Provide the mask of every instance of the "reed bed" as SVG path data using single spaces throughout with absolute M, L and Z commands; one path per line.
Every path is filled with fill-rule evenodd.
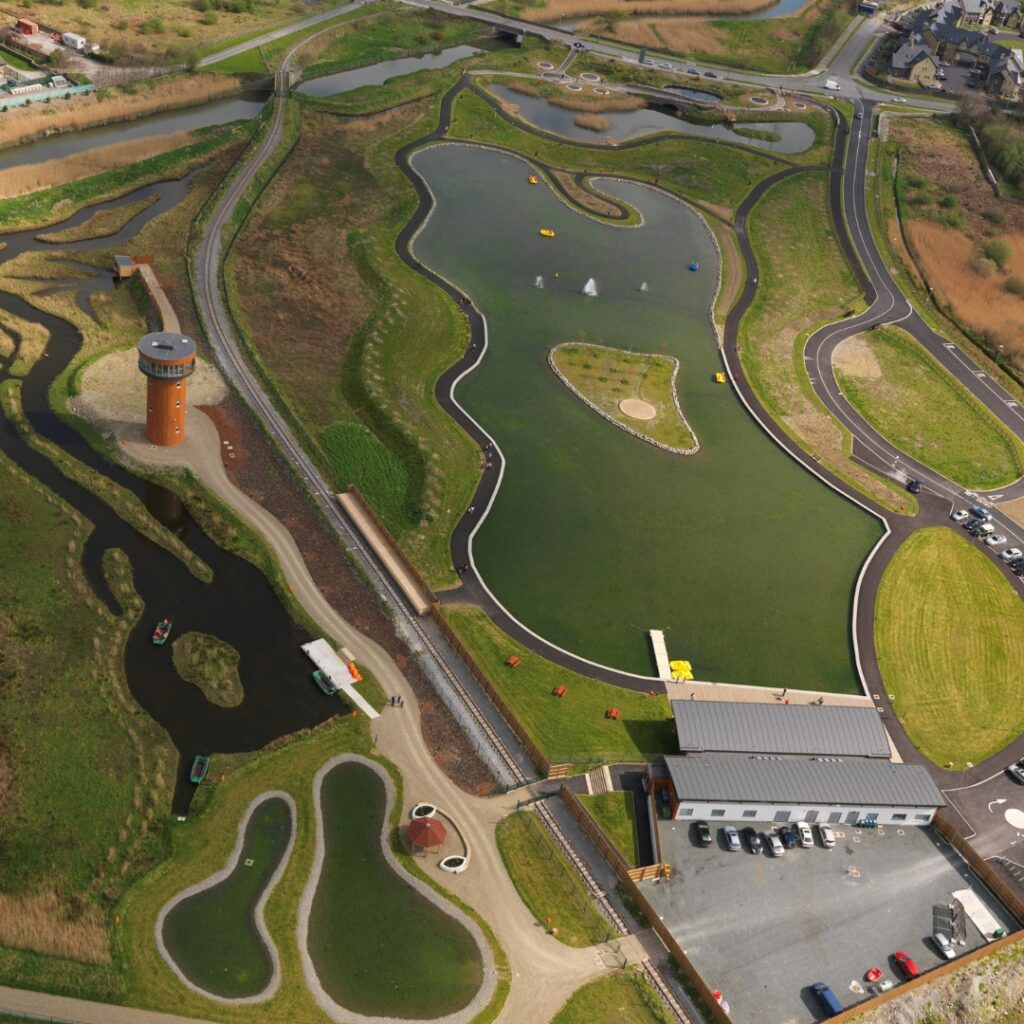
M 19 896 L 0 894 L 0 945 L 31 950 L 39 953 L 88 963 L 105 965 L 111 962 L 107 932 L 101 912 L 94 904 L 78 899 L 74 904 L 61 900 L 56 893 L 50 891 L 31 896 Z
M 655 15 L 697 16 L 716 17 L 726 15 L 747 14 L 771 7 L 774 0 L 549 0 L 544 6 L 524 9 L 520 16 L 530 21 L 545 22 L 566 18 L 598 16 L 611 13 L 621 16 L 640 18 Z
M 574 119 L 574 124 L 579 127 L 599 133 L 607 132 L 611 128 L 611 123 L 608 118 L 600 114 L 579 114 Z

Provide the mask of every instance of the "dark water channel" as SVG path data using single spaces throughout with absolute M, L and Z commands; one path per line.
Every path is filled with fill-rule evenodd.
M 27 446 L 7 419 L 0 417 L 0 449 L 18 465 L 69 503 L 95 526 L 83 550 L 83 566 L 88 582 L 113 611 L 119 610 L 102 574 L 101 560 L 104 550 L 115 547 L 125 550 L 133 567 L 135 588 L 146 603 L 142 619 L 129 637 L 124 666 L 131 691 L 142 707 L 167 729 L 180 754 L 172 812 L 184 815 L 195 792 L 187 777 L 195 754 L 254 750 L 279 737 L 316 724 L 346 709 L 343 703 L 325 698 L 310 681 L 310 664 L 298 646 L 311 638 L 295 624 L 263 574 L 252 564 L 223 550 L 205 535 L 172 492 L 142 480 L 107 461 L 48 407 L 48 388 L 82 346 L 81 333 L 67 321 L 37 309 L 19 297 L 0 292 L 0 324 L 9 313 L 40 325 L 50 333 L 45 353 L 23 380 L 21 392 L 24 409 L 33 429 L 105 477 L 135 493 L 214 573 L 210 584 L 198 580 L 177 557 L 138 533 L 89 491 L 62 476 L 45 457 Z M 174 617 L 173 639 L 193 629 L 211 634 L 238 649 L 245 700 L 236 708 L 220 708 L 208 702 L 198 688 L 183 681 L 173 667 L 170 644 L 158 649 L 149 642 L 154 622 L 163 615 Z M 0 236 L 9 246 L 0 253 L 0 267 L 12 256 L 32 248 L 72 253 L 127 243 L 149 219 L 174 205 L 186 194 L 187 181 L 151 185 L 112 201 L 91 207 L 46 230 L 58 230 L 79 223 L 100 208 L 111 208 L 155 193 L 161 198 L 111 238 L 51 246 L 33 240 L 35 230 Z M 112 274 L 96 273 L 84 286 L 94 292 L 114 288 Z M 10 362 L 0 364 L 0 381 L 8 376 Z M 54 283 L 80 287 L 79 280 Z

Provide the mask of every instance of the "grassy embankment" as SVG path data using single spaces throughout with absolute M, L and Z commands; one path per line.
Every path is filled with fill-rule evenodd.
M 52 244 L 65 244 L 85 240 L 107 237 L 116 234 L 132 219 L 158 201 L 158 196 L 154 195 L 115 207 L 96 211 L 78 225 L 61 230 L 40 233 L 36 236 L 38 240 Z
M 834 363 L 839 384 L 852 405 L 896 447 L 968 489 L 991 489 L 1011 483 L 1024 472 L 1021 444 L 968 391 L 909 336 L 896 328 L 876 331 L 846 340 L 836 351 Z
M 904 542 L 885 571 L 878 593 L 875 616 L 875 637 L 881 671 L 887 691 L 895 695 L 894 708 L 906 731 L 924 755 L 937 764 L 962 768 L 967 761 L 980 763 L 1015 739 L 1024 727 L 1024 680 L 1019 669 L 1024 653 L 1024 609 L 1015 588 L 972 543 L 950 528 L 936 527 L 917 531 Z
M 559 667 L 526 650 L 500 630 L 481 611 L 465 605 L 446 605 L 443 613 L 535 743 L 552 763 L 592 764 L 597 762 L 638 761 L 676 751 L 675 732 L 665 694 L 654 696 L 598 682 Z M 513 653 L 521 658 L 521 664 L 513 670 L 503 664 Z M 609 707 L 618 707 L 622 715 L 619 721 L 604 718 Z M 556 685 L 565 685 L 568 691 L 564 699 L 555 698 L 551 692 Z
M 580 800 L 601 828 L 608 839 L 618 850 L 629 867 L 640 866 L 633 793 L 614 791 L 595 795 L 580 795 Z
M 566 343 L 553 348 L 551 355 L 552 361 L 577 393 L 595 405 L 605 416 L 655 442 L 680 450 L 692 448 L 696 440 L 685 421 L 681 419 L 675 397 L 673 381 L 678 365 L 677 361 L 668 357 L 631 352 L 583 343 Z M 626 399 L 638 399 L 651 405 L 656 413 L 650 420 L 639 420 L 622 412 L 619 406 Z
M 813 394 L 803 358 L 805 339 L 817 326 L 863 307 L 863 300 L 837 243 L 828 210 L 827 183 L 823 173 L 806 173 L 789 178 L 773 186 L 751 211 L 749 229 L 759 269 L 760 288 L 740 327 L 740 354 L 745 374 L 773 419 L 798 443 L 835 474 L 890 510 L 914 509 L 915 500 L 850 459 L 851 436 L 832 419 Z
M 667 1024 L 672 1019 L 656 994 L 643 977 L 633 970 L 616 973 L 589 983 L 579 988 L 552 1019 L 551 1024 Z
M 518 811 L 501 820 L 495 829 L 498 847 L 507 871 L 521 898 L 538 922 L 565 944 L 574 947 L 585 947 L 607 940 L 615 931 L 594 904 L 582 880 L 536 815 L 528 811 Z
M 210 703 L 223 707 L 234 707 L 239 705 L 245 696 L 238 673 L 239 653 L 235 648 L 216 637 L 199 632 L 193 631 L 180 636 L 172 644 L 173 665 L 181 678 L 199 688 Z
M 115 617 L 93 594 L 82 574 L 79 557 L 92 524 L 1 455 L 0 516 L 5 525 L 0 535 L 0 712 L 5 727 L 0 753 L 0 808 L 8 825 L 0 851 L 0 978 L 5 984 L 76 991 L 82 985 L 97 999 L 116 999 L 122 989 L 110 956 L 113 907 L 137 876 L 165 855 L 164 826 L 177 755 L 162 729 L 141 712 L 128 691 L 123 672 L 123 646 L 142 609 L 131 583 L 131 569 L 121 551 L 105 552 L 104 573 L 125 612 Z
M 173 1005 L 180 1014 L 244 1024 L 252 1019 L 251 1007 L 218 1005 L 184 989 L 158 955 L 151 937 L 156 916 L 165 902 L 184 887 L 208 876 L 211 869 L 224 864 L 235 841 L 237 824 L 252 798 L 272 788 L 290 793 L 297 803 L 296 839 L 291 858 L 265 909 L 266 924 L 281 956 L 282 984 L 275 997 L 259 1006 L 261 1021 L 316 1024 L 324 1018 L 304 982 L 295 925 L 296 904 L 309 876 L 315 845 L 315 819 L 310 780 L 325 760 L 345 750 L 370 755 L 372 746 L 367 719 L 361 717 L 336 719 L 303 736 L 288 740 L 229 774 L 225 782 L 199 788 L 188 822 L 173 829 L 171 856 L 132 890 L 122 905 L 123 936 L 120 948 L 125 959 L 125 1001 L 133 1005 L 158 1009 Z M 495 999 L 479 1020 L 491 1021 L 508 992 L 507 964 L 487 925 L 455 899 L 481 926 L 488 937 L 498 965 L 499 983 Z M 441 887 L 423 875 L 415 859 L 405 854 L 397 834 L 402 805 L 402 781 L 396 770 L 387 765 L 399 792 L 391 819 L 393 848 L 409 871 L 426 879 L 436 890 Z

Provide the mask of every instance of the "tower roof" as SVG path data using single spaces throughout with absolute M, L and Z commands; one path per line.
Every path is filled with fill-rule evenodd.
M 151 363 L 179 363 L 196 355 L 196 344 L 192 339 L 180 334 L 169 332 L 154 332 L 144 336 L 138 343 L 138 353 Z

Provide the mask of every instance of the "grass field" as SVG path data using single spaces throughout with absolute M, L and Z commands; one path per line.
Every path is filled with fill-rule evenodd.
M 695 447 L 696 439 L 680 413 L 673 381 L 679 362 L 669 357 L 630 352 L 584 343 L 566 343 L 553 348 L 550 359 L 577 393 L 597 407 L 605 416 L 655 442 L 677 450 L 686 450 Z M 628 399 L 637 399 L 652 405 L 655 415 L 651 420 L 639 420 L 621 411 L 620 402 Z
M 616 973 L 589 983 L 578 990 L 552 1019 L 551 1024 L 667 1024 L 672 1018 L 643 978 L 631 971 Z
M 223 707 L 234 707 L 240 705 L 244 697 L 244 692 L 238 672 L 239 654 L 237 650 L 218 638 L 201 632 L 193 631 L 180 636 L 172 642 L 172 652 L 174 667 L 182 679 L 198 687 L 210 703 Z
M 894 706 L 900 720 L 921 752 L 936 764 L 962 768 L 967 761 L 977 763 L 994 754 L 1018 736 L 1024 726 L 1024 679 L 1019 670 L 1024 651 L 1024 608 L 1016 589 L 980 551 L 953 529 L 938 527 L 917 531 L 900 547 L 881 580 L 875 615 L 875 637 L 881 671 L 887 691 L 895 695 Z
M 522 899 L 538 922 L 553 932 L 561 942 L 574 947 L 586 947 L 606 940 L 613 932 L 612 926 L 596 908 L 583 882 L 535 814 L 528 811 L 518 811 L 500 821 L 496 830 L 497 844 L 507 871 Z
M 601 827 L 605 834 L 622 855 L 628 866 L 633 867 L 640 866 L 633 794 L 629 792 L 608 792 L 596 795 L 581 795 L 579 799 Z
M 806 173 L 784 180 L 771 188 L 751 212 L 749 230 L 759 267 L 760 288 L 740 327 L 741 359 L 746 376 L 773 418 L 805 448 L 820 458 L 827 467 L 888 508 L 912 507 L 914 500 L 849 459 L 849 438 L 815 399 L 805 370 L 802 347 L 806 333 L 818 324 L 864 306 L 856 284 L 837 243 L 827 208 L 826 178 L 821 173 Z
M 0 714 L 4 724 L 0 755 L 0 809 L 7 824 L 0 849 L 0 944 L 88 963 L 98 991 L 110 991 L 108 914 L 128 883 L 164 854 L 164 814 L 176 755 L 163 731 L 139 711 L 126 688 L 122 663 L 123 644 L 141 609 L 131 590 L 130 571 L 121 553 L 109 553 L 104 564 L 115 593 L 124 598 L 125 614 L 115 618 L 97 601 L 84 579 L 78 560 L 92 525 L 0 455 L 0 515 L 5 525 L 0 534 Z M 0 976 L 8 982 L 20 977 L 31 981 L 33 956 L 0 949 Z
M 967 488 L 990 489 L 1010 483 L 1024 471 L 1019 443 L 943 368 L 936 363 L 912 338 L 898 329 L 878 330 L 844 341 L 835 354 L 834 363 L 843 392 L 855 408 L 896 447 Z
M 677 751 L 675 732 L 665 694 L 654 697 L 598 682 L 559 667 L 526 650 L 502 632 L 483 613 L 467 605 L 445 605 L 443 613 L 539 748 L 552 763 L 569 762 L 580 764 L 637 760 Z M 614 705 L 620 708 L 621 718 L 617 721 L 604 718 L 605 711 Z M 514 671 L 503 664 L 511 654 L 519 655 L 521 663 Z M 562 700 L 551 695 L 555 685 L 566 685 L 568 692 Z

